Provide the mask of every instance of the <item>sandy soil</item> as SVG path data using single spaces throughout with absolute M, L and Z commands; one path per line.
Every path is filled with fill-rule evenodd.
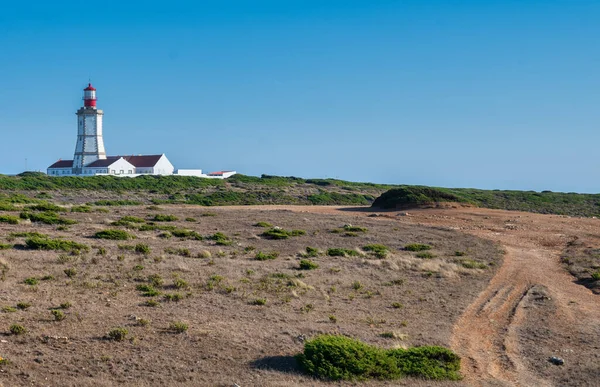
M 600 379 L 599 352 L 600 318 L 597 295 L 575 281 L 559 260 L 570 241 L 583 238 L 590 248 L 600 245 L 600 220 L 470 208 L 423 209 L 406 211 L 375 212 L 367 208 L 300 206 L 265 206 L 206 208 L 187 206 L 165 206 L 162 212 L 194 217 L 210 210 L 218 215 L 186 226 L 204 234 L 221 230 L 235 236 L 236 245 L 218 248 L 205 242 L 164 240 L 144 234 L 136 242 L 148 243 L 155 252 L 166 245 L 188 248 L 194 253 L 207 249 L 214 254 L 222 249 L 227 259 L 202 260 L 173 256 L 153 261 L 128 254 L 120 264 L 116 243 L 91 242 L 88 235 L 103 227 L 101 216 L 113 221 L 124 215 L 140 215 L 141 208 L 120 208 L 109 214 L 73 214 L 82 222 L 63 236 L 106 248 L 111 259 L 90 265 L 89 258 L 76 266 L 86 276 L 77 281 L 58 281 L 33 292 L 21 282 L 28 272 L 51 272 L 58 276 L 66 266 L 56 266 L 56 254 L 31 255 L 31 251 L 4 251 L 3 258 L 11 268 L 1 288 L 3 304 L 31 299 L 33 318 L 25 314 L 17 316 L 35 332 L 18 339 L 8 335 L 0 347 L 14 362 L 0 377 L 8 385 L 67 385 L 231 385 L 234 380 L 241 385 L 328 385 L 295 373 L 289 359 L 302 345 L 298 338 L 324 332 L 345 333 L 376 344 L 389 345 L 378 334 L 397 330 L 411 338 L 401 345 L 446 344 L 462 356 L 465 379 L 458 383 L 434 383 L 413 380 L 368 383 L 372 385 L 572 386 L 595 386 Z M 251 224 L 262 220 L 309 231 L 314 247 L 356 247 L 369 243 L 384 243 L 399 251 L 404 243 L 419 241 L 439 246 L 437 266 L 430 271 L 440 273 L 439 277 L 423 277 L 428 265 L 400 252 L 385 266 L 372 260 L 316 259 L 328 277 L 309 272 L 303 280 L 313 288 L 298 295 L 276 282 L 264 282 L 274 273 L 296 274 L 294 266 L 307 240 L 295 239 L 290 243 L 259 239 Z M 136 262 L 167 277 L 171 274 L 185 277 L 190 283 L 190 297 L 178 304 L 167 304 L 150 312 L 134 289 L 137 274 L 129 271 Z M 477 260 L 499 266 L 471 274 L 458 272 L 450 253 L 461 248 L 472 249 Z M 136 342 L 116 345 L 101 338 L 111 326 L 125 324 L 136 337 Z M 68 298 L 74 300 L 74 310 L 63 323 L 49 321 L 47 308 Z M 323 233 L 346 222 L 368 226 L 370 234 L 353 238 Z M 280 259 L 259 264 L 241 250 L 248 245 L 282 252 Z M 193 322 L 185 335 L 166 334 L 163 330 L 175 319 Z M 204 289 L 208 277 L 217 273 L 227 278 L 217 292 Z M 131 314 L 152 318 L 151 328 L 141 328 L 128 321 Z M 270 301 L 267 308 L 249 307 L 249 299 L 266 296 Z M 498 243 L 505 252 L 502 260 L 485 254 Z M 69 342 L 43 341 L 44 336 L 69 335 Z M 405 304 L 400 315 L 388 305 L 395 300 Z M 547 360 L 552 356 L 564 358 L 565 364 L 557 367 Z M 4 325 L 15 320 L 16 313 L 0 315 Z M 402 275 L 404 287 L 384 286 Z M 366 289 L 353 292 L 351 284 L 360 279 Z M 2 225 L 3 235 L 18 226 Z M 41 232 L 58 234 L 50 227 L 41 227 Z M 340 320 L 333 324 L 327 318 L 334 313 Z M 225 291 L 225 285 L 237 286 L 232 294 Z M 479 238 L 493 242 L 488 244 L 478 242 Z M 327 293 L 335 285 L 338 293 Z
M 600 312 L 597 295 L 577 282 L 560 263 L 560 256 L 570 241 L 582 237 L 592 246 L 600 244 L 600 220 L 472 208 L 450 208 L 446 209 L 420 209 L 407 212 L 378 212 L 384 217 L 378 218 L 403 223 L 446 227 L 500 243 L 506 250 L 504 262 L 487 287 L 466 310 L 454 327 L 451 343 L 453 349 L 463 357 L 464 382 L 470 385 L 491 386 L 597 386 L 600 382 L 600 365 L 598 361 Z M 352 211 L 347 208 L 332 208 L 296 207 L 294 211 L 327 213 Z M 559 356 L 565 360 L 564 366 L 555 366 L 547 360 L 552 356 Z M 372 215 L 372 210 L 356 208 L 357 212 Z

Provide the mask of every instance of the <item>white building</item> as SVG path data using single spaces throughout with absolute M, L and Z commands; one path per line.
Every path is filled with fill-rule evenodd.
M 76 146 L 73 160 L 59 160 L 47 168 L 47 174 L 53 176 L 82 176 L 103 175 L 126 176 L 131 177 L 148 174 L 153 175 L 171 175 L 176 174 L 184 176 L 192 176 L 223 179 L 235 175 L 236 171 L 223 171 L 203 174 L 201 169 L 179 169 L 176 173 L 174 167 L 164 154 L 156 155 L 106 156 L 103 138 L 103 130 L 102 123 L 103 111 L 96 108 L 96 90 L 90 83 L 84 90 L 84 106 L 77 111 L 78 123 L 78 132 Z

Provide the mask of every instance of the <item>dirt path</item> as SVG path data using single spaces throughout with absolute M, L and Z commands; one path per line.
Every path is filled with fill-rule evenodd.
M 407 215 L 396 212 L 382 212 L 381 220 L 451 228 L 500 243 L 506 252 L 504 262 L 486 288 L 462 315 L 455 327 L 451 341 L 452 348 L 463 357 L 463 370 L 466 384 L 481 386 L 551 386 L 554 382 L 542 378 L 525 364 L 519 337 L 519 330 L 528 313 L 522 302 L 534 286 L 545 287 L 557 310 L 551 321 L 540 322 L 541 326 L 550 324 L 553 330 L 560 333 L 557 337 L 575 337 L 582 332 L 592 332 L 600 320 L 600 310 L 597 306 L 598 299 L 591 291 L 575 283 L 573 278 L 560 264 L 559 257 L 569 240 L 579 235 L 589 235 L 600 238 L 600 220 L 584 219 L 506 211 L 469 208 L 413 210 Z M 359 215 L 369 216 L 373 213 L 367 209 L 352 209 L 344 207 L 300 206 L 256 206 L 264 210 L 287 210 L 302 212 Z M 555 341 L 557 347 L 572 344 L 568 342 Z

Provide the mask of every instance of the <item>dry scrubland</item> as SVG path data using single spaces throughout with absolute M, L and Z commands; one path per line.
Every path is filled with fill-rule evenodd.
M 21 219 L 19 224 L 0 223 L 0 262 L 2 269 L 0 304 L 1 357 L 8 360 L 1 365 L 1 381 L 7 385 L 111 385 L 119 382 L 140 385 L 281 385 L 324 383 L 300 373 L 292 356 L 302 351 L 304 339 L 323 333 L 339 333 L 387 348 L 426 345 L 448 346 L 453 324 L 486 285 L 501 262 L 502 253 L 493 243 L 441 227 L 426 227 L 355 215 L 301 214 L 283 210 L 238 209 L 167 206 L 141 206 L 92 207 L 92 212 L 66 212 L 59 216 L 78 222 L 71 225 L 48 225 Z M 88 246 L 64 246 L 66 252 L 30 249 L 39 241 L 17 233 L 35 233 Z M 260 235 L 270 228 L 257 226 L 261 221 L 291 232 L 287 239 L 273 239 Z M 135 238 L 126 240 L 99 239 L 93 236 L 104 230 L 123 230 Z M 431 250 L 407 251 L 405 246 L 416 243 L 430 245 Z M 433 385 L 423 381 L 404 379 L 393 383 L 411 385 Z M 364 247 L 375 244 L 388 247 L 378 255 Z M 17 211 L 0 211 L 0 215 L 19 216 Z M 19 334 L 13 324 L 22 326 L 27 332 Z M 387 384 L 371 380 L 370 385 Z M 457 382 L 437 382 L 449 386 Z

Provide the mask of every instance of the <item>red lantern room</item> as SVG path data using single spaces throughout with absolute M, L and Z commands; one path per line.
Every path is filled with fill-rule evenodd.
M 84 103 L 84 107 L 90 107 L 95 108 L 96 106 L 96 89 L 89 82 L 88 87 L 87 86 L 84 90 L 84 98 L 83 96 Z

